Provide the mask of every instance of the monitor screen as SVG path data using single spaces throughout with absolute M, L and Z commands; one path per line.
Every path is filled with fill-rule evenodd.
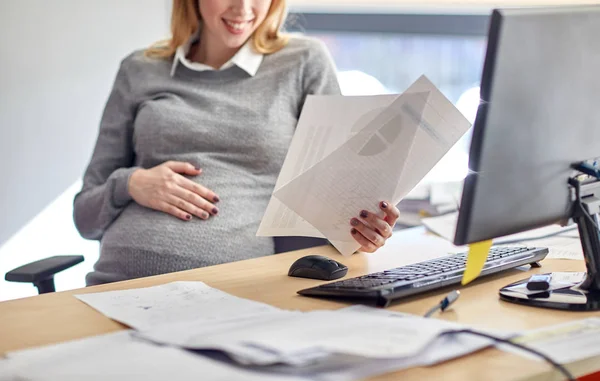
M 600 12 L 600 6 L 580 6 L 534 9 L 495 10 L 491 19 L 487 51 L 481 83 L 481 102 L 473 128 L 469 162 L 470 172 L 465 181 L 454 244 L 461 245 L 490 239 L 564 221 L 571 216 L 572 210 L 568 179 L 572 174 L 571 164 L 600 157 Z

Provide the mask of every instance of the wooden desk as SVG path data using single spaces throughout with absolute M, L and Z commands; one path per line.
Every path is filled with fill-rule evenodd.
M 374 254 L 360 254 L 345 259 L 329 247 L 311 249 L 194 270 L 51 294 L 0 303 L 0 353 L 121 330 L 124 326 L 105 317 L 72 296 L 74 294 L 144 287 L 180 280 L 197 280 L 237 296 L 268 303 L 281 308 L 302 310 L 335 309 L 348 306 L 344 303 L 298 296 L 295 291 L 323 282 L 309 279 L 290 278 L 286 275 L 289 267 L 297 258 L 312 253 L 319 253 L 339 260 L 350 267 L 349 276 L 356 276 L 405 264 L 412 250 L 422 249 L 435 240 L 435 250 L 439 250 L 440 240 L 425 233 L 421 228 L 397 232 L 385 248 Z M 506 303 L 499 300 L 497 290 L 506 284 L 529 276 L 532 272 L 549 271 L 584 271 L 583 261 L 553 261 L 544 261 L 542 268 L 529 271 L 515 270 L 501 276 L 494 276 L 479 280 L 461 290 L 461 296 L 452 309 L 440 315 L 443 319 L 481 327 L 518 330 L 535 328 L 600 314 L 596 313 L 573 313 L 538 309 Z M 488 349 L 473 355 L 428 368 L 415 368 L 378 377 L 372 380 L 510 380 L 519 379 L 560 380 L 556 373 L 545 363 L 529 360 L 492 349 Z M 423 314 L 447 293 L 448 289 L 391 305 L 390 309 L 416 314 Z M 576 376 L 600 369 L 600 361 L 593 365 L 588 361 L 571 370 Z

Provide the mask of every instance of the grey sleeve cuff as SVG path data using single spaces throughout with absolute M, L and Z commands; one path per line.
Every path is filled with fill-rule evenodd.
M 112 194 L 112 202 L 115 207 L 120 208 L 132 201 L 132 198 L 129 192 L 129 180 L 132 173 L 136 170 L 141 168 L 138 167 L 132 167 L 128 168 L 121 168 L 115 171 L 110 175 L 109 180 L 111 184 Z

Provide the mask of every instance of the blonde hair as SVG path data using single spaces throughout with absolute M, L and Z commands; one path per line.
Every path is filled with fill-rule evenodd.
M 150 57 L 167 59 L 173 57 L 177 48 L 187 42 L 193 34 L 197 31 L 201 24 L 201 18 L 199 6 L 199 0 L 173 0 L 171 20 L 171 38 L 167 40 L 161 41 L 156 43 L 146 50 L 145 54 Z M 285 0 L 272 0 L 269 10 L 265 19 L 254 32 L 252 37 L 254 48 L 258 53 L 265 54 L 273 53 L 281 49 L 287 44 L 289 37 L 284 34 L 280 31 L 286 15 L 286 5 Z

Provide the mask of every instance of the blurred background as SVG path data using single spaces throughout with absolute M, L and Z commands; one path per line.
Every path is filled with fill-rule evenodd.
M 72 200 L 81 185 L 80 179 L 90 157 L 97 134 L 100 117 L 121 59 L 135 49 L 144 48 L 155 41 L 168 37 L 171 0 L 1 0 L 0 5 L 0 274 L 0 301 L 35 295 L 37 290 L 31 285 L 4 282 L 4 274 L 9 270 L 35 260 L 58 254 L 83 254 L 85 262 L 56 276 L 56 291 L 85 287 L 84 279 L 98 257 L 98 242 L 83 240 L 75 229 L 72 219 Z M 288 30 L 318 37 L 326 43 L 335 62 L 344 95 L 370 95 L 402 92 L 423 73 L 473 122 L 479 100 L 479 84 L 484 58 L 489 14 L 493 7 L 570 3 L 566 1 L 486 1 L 321 0 L 315 1 L 291 0 L 289 4 Z M 438 184 L 436 197 L 456 202 L 456 188 L 467 173 L 469 134 L 467 134 L 431 172 L 410 197 L 418 200 L 433 197 L 431 184 Z M 406 220 L 404 225 L 409 226 L 419 222 Z M 598 3 L 584 0 L 577 3 Z

